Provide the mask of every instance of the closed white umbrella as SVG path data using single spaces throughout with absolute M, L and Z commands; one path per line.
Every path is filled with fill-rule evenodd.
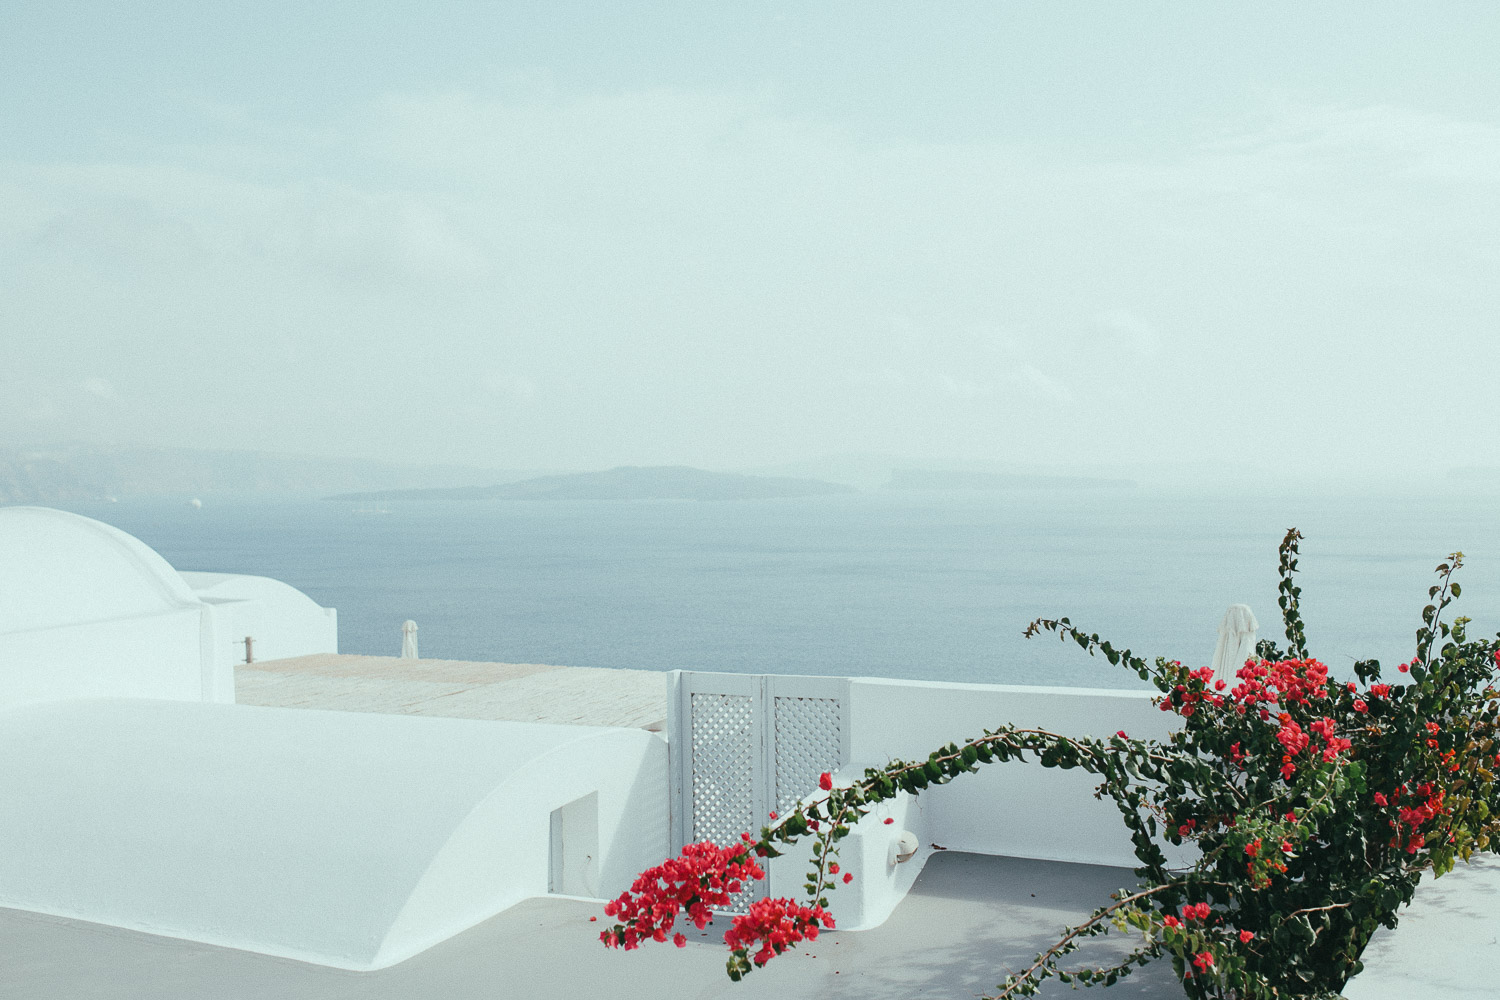
M 1211 663 L 1215 680 L 1223 680 L 1231 687 L 1238 683 L 1237 673 L 1247 660 L 1255 656 L 1256 638 L 1258 623 L 1250 608 L 1243 604 L 1235 604 L 1228 608 L 1218 628 L 1218 640 Z
M 419 658 L 418 652 L 417 625 L 414 620 L 408 620 L 403 623 L 402 630 L 402 644 L 400 658 L 414 660 Z

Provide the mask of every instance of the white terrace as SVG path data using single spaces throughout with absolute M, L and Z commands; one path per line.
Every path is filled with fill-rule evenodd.
M 0 656 L 8 678 L 0 707 L 0 994 L 27 997 L 253 997 L 570 996 L 607 987 L 620 996 L 967 996 L 983 992 L 1130 878 L 1132 854 L 1112 807 L 1094 800 L 1088 775 L 1006 764 L 887 806 L 845 843 L 840 860 L 857 878 L 833 897 L 840 930 L 736 984 L 725 979 L 716 934 L 693 934 L 689 948 L 607 953 L 597 942 L 599 901 L 688 840 L 733 837 L 811 790 L 820 770 L 855 771 L 1011 721 L 1085 735 L 1163 735 L 1167 720 L 1142 693 L 836 678 L 640 672 L 337 656 L 335 615 L 276 580 L 178 572 L 137 540 L 87 518 L 32 507 L 0 509 Z M 1378 936 L 1350 998 L 1490 996 L 1500 973 L 1500 866 L 1464 870 L 1422 890 L 1397 934 Z M 1111 993 L 1162 998 L 1181 995 L 1165 966 L 1139 973 Z M 804 865 L 793 858 L 771 867 L 769 892 L 795 895 Z M 271 660 L 235 667 L 247 634 Z M 920 846 L 905 862 L 893 847 L 904 833 Z

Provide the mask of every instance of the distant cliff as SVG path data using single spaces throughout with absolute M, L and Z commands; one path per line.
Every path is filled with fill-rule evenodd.
M 345 494 L 327 499 L 346 501 L 381 501 L 404 500 L 441 501 L 503 500 L 687 500 L 708 501 L 789 498 L 857 492 L 851 487 L 819 480 L 712 472 L 684 466 L 639 467 L 630 466 L 595 472 L 544 476 L 517 482 L 481 487 L 442 489 L 391 490 Z
M 912 469 L 893 469 L 887 488 L 903 490 L 981 490 L 1135 488 L 1137 483 L 1129 479 L 1043 475 L 1007 474 L 976 472 Z
M 45 448 L 0 449 L 0 503 L 58 503 L 121 497 L 245 495 L 263 494 L 315 496 L 338 490 L 470 485 L 535 475 L 459 467 L 407 467 L 366 460 L 277 454 L 265 452 L 65 445 Z
M 35 454 L 0 453 L 0 503 L 48 504 L 101 499 L 108 493 L 100 484 L 84 477 L 76 470 L 53 458 Z

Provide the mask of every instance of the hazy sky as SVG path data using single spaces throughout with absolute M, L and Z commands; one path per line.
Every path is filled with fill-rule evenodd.
M 1500 461 L 1492 378 L 1500 365 L 1500 6 L 1477 3 L 1065 3 L 903 4 L 231 3 L 8 3 L 0 21 L 0 444 L 72 440 L 275 450 L 553 469 L 678 462 L 730 468 L 853 450 L 1002 460 L 1119 461 L 1226 458 L 1289 471 L 1358 463 L 1401 470 Z

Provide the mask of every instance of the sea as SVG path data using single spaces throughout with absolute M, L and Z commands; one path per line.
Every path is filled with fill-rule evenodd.
M 621 668 L 896 677 L 948 681 L 1129 688 L 1145 686 L 1134 674 L 1054 638 L 1022 635 L 1035 617 L 1063 617 L 1141 655 L 1207 664 L 1228 605 L 1249 604 L 1260 622 L 1259 636 L 1285 643 L 1277 599 L 1277 545 L 1292 526 L 1304 533 L 1298 575 L 1310 651 L 1345 678 L 1358 658 L 1379 658 L 1389 666 L 1410 657 L 1435 566 L 1454 550 L 1464 550 L 1463 595 L 1450 612 L 1472 617 L 1471 633 L 1492 636 L 1500 626 L 1500 529 L 1496 496 L 1272 493 L 1195 494 L 1137 489 L 1026 490 L 985 492 L 875 492 L 797 499 L 712 502 L 507 501 L 362 503 L 298 498 L 129 500 L 69 506 L 139 537 L 179 569 L 264 575 L 282 580 L 338 611 L 341 652 L 397 655 L 403 620 L 417 621 L 422 657 Z

